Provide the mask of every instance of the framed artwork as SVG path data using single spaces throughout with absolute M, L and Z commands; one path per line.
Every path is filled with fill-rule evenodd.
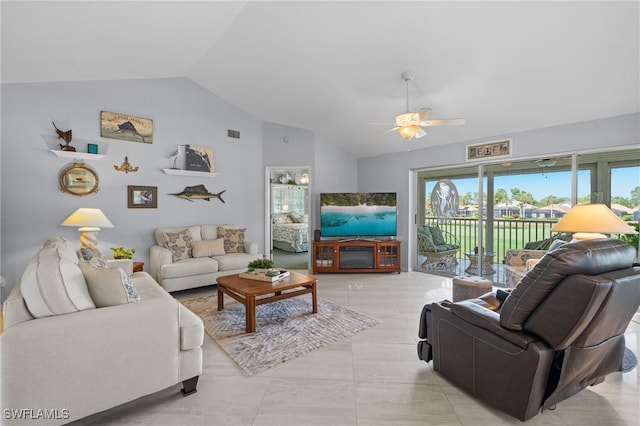
M 98 154 L 98 145 L 96 144 L 89 143 L 87 152 L 91 154 Z
M 128 208 L 157 208 L 157 187 L 153 186 L 133 186 L 129 185 L 128 188 Z
M 503 139 L 505 140 L 495 141 L 485 143 L 466 146 L 466 161 L 475 161 L 489 158 L 504 157 L 508 157 L 512 155 L 511 149 L 512 139 Z
M 186 160 L 185 167 L 186 170 L 213 173 L 214 171 L 214 161 L 212 148 L 203 146 L 190 145 L 186 145 L 185 156 Z
M 151 144 L 153 141 L 153 120 L 134 116 L 104 111 L 101 111 L 100 121 L 101 129 L 101 137 L 137 142 L 147 143 Z

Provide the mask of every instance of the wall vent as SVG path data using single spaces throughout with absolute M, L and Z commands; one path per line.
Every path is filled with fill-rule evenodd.
M 240 139 L 240 132 L 235 130 L 228 129 L 228 137 L 238 139 Z

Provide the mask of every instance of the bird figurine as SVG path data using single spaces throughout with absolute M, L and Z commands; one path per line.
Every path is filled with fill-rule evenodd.
M 59 144 L 62 151 L 68 151 L 75 152 L 76 148 L 71 146 L 70 144 L 72 139 L 72 130 L 70 129 L 66 131 L 62 131 L 58 129 L 53 121 L 52 122 L 52 123 L 58 135 L 58 139 L 63 139 L 66 143 L 65 145 Z

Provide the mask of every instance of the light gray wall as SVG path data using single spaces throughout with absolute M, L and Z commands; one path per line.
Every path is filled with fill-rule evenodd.
M 186 79 L 141 80 L 4 85 L 2 93 L 2 154 L 1 183 L 2 205 L 2 258 L 1 271 L 7 278 L 7 294 L 34 253 L 47 237 L 59 235 L 71 240 L 78 240 L 76 229 L 58 225 L 78 207 L 99 207 L 114 224 L 115 228 L 102 230 L 98 237 L 100 250 L 109 254 L 109 246 L 117 245 L 137 248 L 134 259 L 148 262 L 148 247 L 153 244 L 153 230 L 159 227 L 209 223 L 234 223 L 247 227 L 248 240 L 263 241 L 263 185 L 263 174 L 261 121 L 212 94 Z M 86 161 L 100 176 L 99 192 L 86 197 L 78 197 L 60 192 L 58 181 L 60 170 L 71 164 L 73 160 L 55 157 L 48 149 L 55 133 L 51 120 L 73 130 L 72 146 L 86 153 L 86 142 L 99 143 L 101 153 L 108 144 L 108 155 L 101 161 Z M 100 138 L 100 110 L 130 114 L 154 120 L 154 139 L 152 144 Z M 168 157 L 175 149 L 175 144 L 192 144 L 213 147 L 216 176 L 212 178 L 187 177 L 166 175 L 161 169 L 170 167 L 172 162 Z M 127 185 L 158 186 L 158 209 L 127 209 Z M 226 205 L 216 199 L 190 202 L 167 194 L 181 192 L 185 187 L 202 184 L 214 194 L 226 189 L 223 196 Z M 113 165 L 121 165 L 126 155 L 139 172 L 127 174 L 115 171 Z M 241 140 L 227 138 L 227 129 L 240 130 Z
M 478 163 L 465 162 L 465 153 L 466 145 L 508 138 L 513 138 L 513 159 L 551 156 L 563 154 L 578 153 L 617 147 L 621 149 L 640 149 L 640 113 L 631 114 L 505 135 L 501 135 L 449 145 L 422 149 L 375 157 L 358 159 L 358 190 L 363 192 L 372 191 L 389 191 L 398 193 L 398 239 L 402 241 L 403 254 L 408 253 L 408 236 L 413 228 L 413 214 L 410 210 L 410 201 L 413 194 L 409 193 L 410 171 L 449 166 L 472 165 Z M 403 255 L 403 270 L 408 268 L 408 256 Z
M 310 173 L 310 220 L 311 230 L 319 229 L 319 192 L 348 192 L 357 190 L 357 159 L 339 147 L 325 140 L 309 130 L 263 121 L 264 165 L 274 167 L 309 167 Z
M 6 297 L 28 262 L 47 237 L 62 236 L 79 245 L 78 231 L 58 225 L 78 207 L 99 207 L 116 227 L 102 230 L 98 237 L 100 250 L 108 254 L 110 245 L 137 248 L 134 259 L 148 263 L 148 247 L 154 243 L 153 232 L 158 227 L 211 223 L 234 223 L 248 228 L 247 237 L 264 248 L 264 170 L 266 166 L 311 166 L 311 200 L 318 199 L 316 187 L 326 191 L 355 191 L 357 184 L 357 160 L 326 141 L 320 141 L 312 131 L 261 121 L 187 79 L 164 79 L 1 85 L 1 123 L 0 192 L 2 201 L 0 205 L 0 273 L 7 278 Z M 106 157 L 98 161 L 89 160 L 85 163 L 97 172 L 100 180 L 98 192 L 86 197 L 77 197 L 60 192 L 58 180 L 60 172 L 74 160 L 55 157 L 48 149 L 58 147 L 52 119 L 64 130 L 73 129 L 72 145 L 86 153 L 86 143 L 97 143 Z M 103 110 L 154 119 L 154 139 L 152 145 L 100 137 L 100 114 Z M 172 167 L 172 160 L 168 158 L 179 144 L 212 146 L 217 176 L 204 178 L 167 175 L 160 169 Z M 127 209 L 127 185 L 158 186 L 158 209 Z M 218 200 L 190 202 L 168 195 L 202 183 L 213 194 L 224 190 L 225 205 Z M 127 174 L 115 171 L 113 165 L 121 165 L 126 155 L 139 172 Z M 240 131 L 240 139 L 227 138 L 227 128 Z

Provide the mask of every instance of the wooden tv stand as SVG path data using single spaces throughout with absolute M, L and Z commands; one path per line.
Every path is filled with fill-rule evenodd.
M 338 273 L 361 272 L 393 272 L 400 273 L 401 255 L 401 246 L 399 241 L 384 241 L 356 239 L 357 240 L 326 240 L 313 243 L 313 273 L 333 272 Z

